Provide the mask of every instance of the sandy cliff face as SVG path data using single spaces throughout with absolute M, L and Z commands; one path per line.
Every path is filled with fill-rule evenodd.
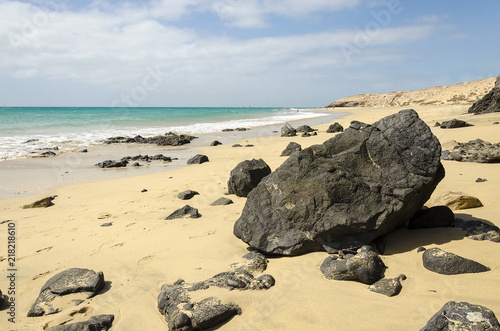
M 495 86 L 495 77 L 469 82 L 465 82 L 448 86 L 440 86 L 414 91 L 393 92 L 378 94 L 360 94 L 340 99 L 328 105 L 329 108 L 336 107 L 397 107 L 413 105 L 436 105 L 459 104 L 471 104 L 480 99 L 490 91 Z

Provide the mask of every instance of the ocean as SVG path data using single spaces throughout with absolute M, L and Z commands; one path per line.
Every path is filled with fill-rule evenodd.
M 141 135 L 145 137 L 163 134 L 171 131 L 180 134 L 189 134 L 193 135 L 219 132 L 223 129 L 241 127 L 250 128 L 284 123 L 289 121 L 318 119 L 327 116 L 332 116 L 331 112 L 312 109 L 282 108 L 242 108 L 192 107 L 186 108 L 164 107 L 132 108 L 86 107 L 5 107 L 0 109 L 0 160 L 6 160 L 22 158 L 39 153 L 44 150 L 56 147 L 61 151 L 73 151 L 98 144 L 107 138 L 117 136 L 130 136 Z

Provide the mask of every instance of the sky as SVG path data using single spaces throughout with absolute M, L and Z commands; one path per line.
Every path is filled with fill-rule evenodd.
M 10 1 L 0 0 L 0 105 L 17 106 L 182 107 L 322 107 L 338 99 L 355 94 L 413 90 L 492 77 L 500 75 L 500 43 L 498 37 L 498 17 L 500 1 L 440 0 L 149 0 L 127 1 L 105 0 L 54 0 Z

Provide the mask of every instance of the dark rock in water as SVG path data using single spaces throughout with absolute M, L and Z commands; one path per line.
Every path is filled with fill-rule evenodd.
M 211 206 L 228 205 L 233 203 L 233 201 L 231 199 L 223 197 L 222 197 L 211 203 Z
M 339 122 L 334 122 L 336 123 L 331 124 L 327 130 L 326 132 L 328 133 L 332 133 L 343 132 L 344 130 L 343 126 L 338 123 Z
M 391 297 L 399 294 L 402 288 L 401 281 L 406 280 L 406 275 L 402 274 L 395 278 L 391 278 L 389 279 L 385 278 L 380 280 L 369 286 L 369 290 L 378 293 Z
M 487 180 L 488 179 L 478 178 L 474 181 L 478 183 L 486 182 Z
M 234 130 L 242 132 L 240 131 L 246 131 L 250 129 L 247 128 L 237 128 Z
M 468 238 L 474 240 L 489 240 L 495 242 L 500 242 L 500 230 L 497 226 L 478 220 L 470 220 L 468 221 L 457 218 L 453 223 L 453 227 L 460 228 L 466 232 L 465 235 Z
M 462 120 L 454 119 L 451 120 L 442 122 L 440 126 L 440 128 L 445 129 L 454 128 L 458 128 L 472 126 L 472 124 L 470 124 Z
M 445 206 L 437 206 L 429 208 L 424 208 L 417 212 L 409 221 L 408 229 L 419 229 L 439 227 L 450 227 L 454 220 L 454 213 L 449 207 Z
M 101 168 L 111 168 L 126 167 L 128 163 L 129 162 L 125 160 L 117 161 L 111 160 L 107 160 L 96 164 L 96 166 L 97 166 Z
M 480 100 L 476 102 L 468 109 L 468 113 L 479 114 L 495 112 L 500 112 L 500 76 L 498 76 L 495 85 L 493 89 Z
M 449 301 L 434 315 L 420 331 L 454 330 L 461 331 L 477 331 L 481 330 L 500 331 L 500 324 L 495 315 L 491 310 L 483 306 L 471 304 L 466 302 L 461 302 Z
M 206 155 L 198 154 L 188 160 L 187 163 L 188 164 L 201 164 L 209 161 L 208 157 Z
M 239 163 L 231 172 L 227 185 L 228 185 L 228 194 L 235 194 L 240 197 L 246 197 L 261 181 L 265 177 L 271 173 L 271 170 L 267 163 L 261 159 L 253 159 L 251 160 L 246 160 Z
M 179 135 L 169 132 L 168 134 L 145 138 L 139 135 L 132 138 L 128 137 L 115 137 L 109 138 L 103 142 L 106 144 L 123 143 L 132 143 L 151 144 L 155 144 L 159 146 L 178 146 L 186 144 L 190 142 L 197 137 L 186 135 Z
M 180 192 L 177 197 L 182 200 L 188 200 L 192 198 L 196 195 L 199 195 L 199 193 L 195 191 L 191 190 L 185 190 L 187 191 Z
M 308 125 L 303 125 L 299 126 L 296 130 L 296 132 L 304 132 L 306 133 L 310 132 L 314 132 L 315 130 Z
M 294 152 L 299 151 L 303 150 L 302 149 L 301 145 L 295 142 L 290 142 L 287 146 L 283 151 L 280 156 L 289 156 Z
M 360 252 L 355 255 L 345 259 L 339 259 L 335 256 L 328 256 L 323 262 L 320 269 L 326 279 L 343 280 L 354 280 L 370 285 L 383 278 L 386 267 L 376 252 L 374 252 L 369 246 L 364 251 Z
M 56 156 L 56 153 L 52 151 L 48 151 L 41 153 L 40 156 Z
M 28 144 L 39 141 L 39 139 L 30 139 L 28 140 L 23 142 L 23 144 Z
M 114 315 L 98 315 L 92 317 L 87 321 L 68 324 L 59 325 L 46 329 L 46 331 L 106 331 L 110 329 L 112 325 L 114 319 Z
M 476 139 L 465 143 L 459 143 L 455 146 L 453 150 L 449 150 L 443 151 L 442 159 L 446 160 L 451 160 L 468 162 L 487 163 L 496 163 L 500 162 L 500 143 L 493 144 L 480 139 Z
M 27 317 L 33 317 L 56 313 L 61 310 L 52 306 L 51 302 L 58 296 L 62 296 L 73 293 L 86 292 L 89 299 L 94 296 L 102 290 L 104 286 L 104 277 L 102 272 L 95 272 L 89 269 L 71 268 L 57 274 L 48 280 L 42 288 L 38 297 L 28 313 Z
M 223 144 L 219 141 L 217 140 L 215 140 L 209 145 L 212 146 L 218 146 Z
M 170 220 L 175 219 L 182 218 L 188 215 L 189 215 L 190 218 L 197 218 L 201 217 L 201 216 L 198 211 L 199 210 L 188 205 L 185 206 L 175 211 L 167 217 L 166 216 L 165 220 Z
M 235 130 L 231 128 L 226 128 L 228 129 L 223 129 L 222 132 L 231 132 Z
M 87 149 L 83 149 L 78 152 L 82 153 L 86 153 L 89 151 Z
M 288 123 L 286 123 L 281 129 L 281 137 L 289 137 L 296 136 L 296 129 L 295 129 Z
M 252 247 L 266 253 L 288 255 L 294 255 L 321 250 L 333 252 L 339 249 L 360 247 L 406 223 L 426 202 L 439 182 L 444 176 L 444 170 L 440 162 L 441 151 L 439 141 L 414 110 L 404 110 L 372 124 L 355 123 L 359 130 L 350 128 L 319 145 L 315 145 L 293 154 L 277 169 L 263 180 L 249 195 L 241 216 L 235 223 L 234 234 Z
M 50 196 L 34 202 L 34 203 L 26 205 L 25 204 L 22 208 L 24 209 L 35 208 L 45 208 L 55 205 L 51 202 L 58 196 Z
M 477 273 L 491 270 L 489 268 L 479 263 L 442 250 L 438 248 L 432 248 L 426 250 L 422 255 L 424 267 L 429 270 L 444 275 L 452 275 L 468 273 Z

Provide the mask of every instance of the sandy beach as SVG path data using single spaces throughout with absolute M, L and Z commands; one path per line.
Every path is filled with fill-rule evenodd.
M 261 157 L 274 171 L 286 158 L 278 156 L 290 141 L 296 141 L 304 147 L 321 143 L 334 135 L 325 132 L 330 122 L 315 126 L 319 135 L 310 137 L 282 137 L 275 135 L 243 138 L 239 143 L 255 145 L 250 148 L 235 148 L 228 144 L 213 147 L 199 146 L 188 152 L 207 154 L 210 162 L 155 173 L 105 180 L 91 181 L 52 188 L 49 194 L 32 195 L 0 200 L 1 222 L 8 220 L 16 224 L 17 236 L 16 324 L 8 323 L 6 311 L 0 311 L 0 330 L 39 330 L 59 324 L 83 321 L 98 314 L 114 314 L 113 330 L 166 330 L 167 325 L 157 308 L 157 298 L 162 284 L 174 282 L 181 278 L 188 282 L 200 281 L 229 270 L 232 263 L 239 262 L 248 251 L 248 246 L 233 235 L 233 227 L 247 199 L 226 194 L 229 173 L 241 161 Z M 268 290 L 246 291 L 214 289 L 193 292 L 193 299 L 202 299 L 214 294 L 224 302 L 232 302 L 241 307 L 242 313 L 217 329 L 222 330 L 419 330 L 448 300 L 465 301 L 487 307 L 500 317 L 500 275 L 499 244 L 488 240 L 478 241 L 465 238 L 462 230 L 455 228 L 441 228 L 414 230 L 400 228 L 387 236 L 387 247 L 381 258 L 387 266 L 386 277 L 407 276 L 400 295 L 388 297 L 369 291 L 367 285 L 357 282 L 326 280 L 318 269 L 328 253 L 318 252 L 295 257 L 270 257 L 267 272 L 276 279 L 276 285 Z M 492 123 L 500 120 L 500 113 L 477 115 L 467 114 L 468 104 L 372 108 L 338 108 L 331 112 L 350 111 L 348 115 L 335 120 L 346 128 L 352 120 L 370 123 L 406 108 L 414 108 L 444 146 L 449 141 L 465 142 L 478 138 L 494 143 L 500 141 L 500 126 Z M 455 217 L 470 220 L 478 219 L 500 226 L 500 164 L 484 164 L 442 160 L 447 175 L 437 187 L 430 201 L 447 191 L 461 191 L 479 198 L 484 207 L 455 211 Z M 101 293 L 77 306 L 70 303 L 60 313 L 39 317 L 26 317 L 27 313 L 47 280 L 59 272 L 74 267 L 103 271 L 106 282 L 105 288 Z M 447 276 L 436 274 L 423 267 L 421 253 L 416 252 L 419 246 L 440 248 L 482 263 L 492 270 L 483 273 Z M 2 272 L 0 288 L 6 295 L 8 285 L 7 272 L 7 222 L 0 225 L 0 265 Z M 170 213 L 187 204 L 197 208 L 203 217 L 196 219 L 164 220 Z M 40 209 L 24 209 L 20 207 L 48 195 L 57 195 L 51 207 Z M 441 129 L 433 124 L 454 118 L 461 119 L 475 126 L 453 129 Z M 178 200 L 177 193 L 188 189 L 199 191 L 199 195 L 188 201 Z M 210 206 L 212 202 L 224 195 L 235 202 L 226 206 Z M 486 178 L 487 182 L 475 183 L 477 177 Z M 101 227 L 104 222 L 113 226 Z

